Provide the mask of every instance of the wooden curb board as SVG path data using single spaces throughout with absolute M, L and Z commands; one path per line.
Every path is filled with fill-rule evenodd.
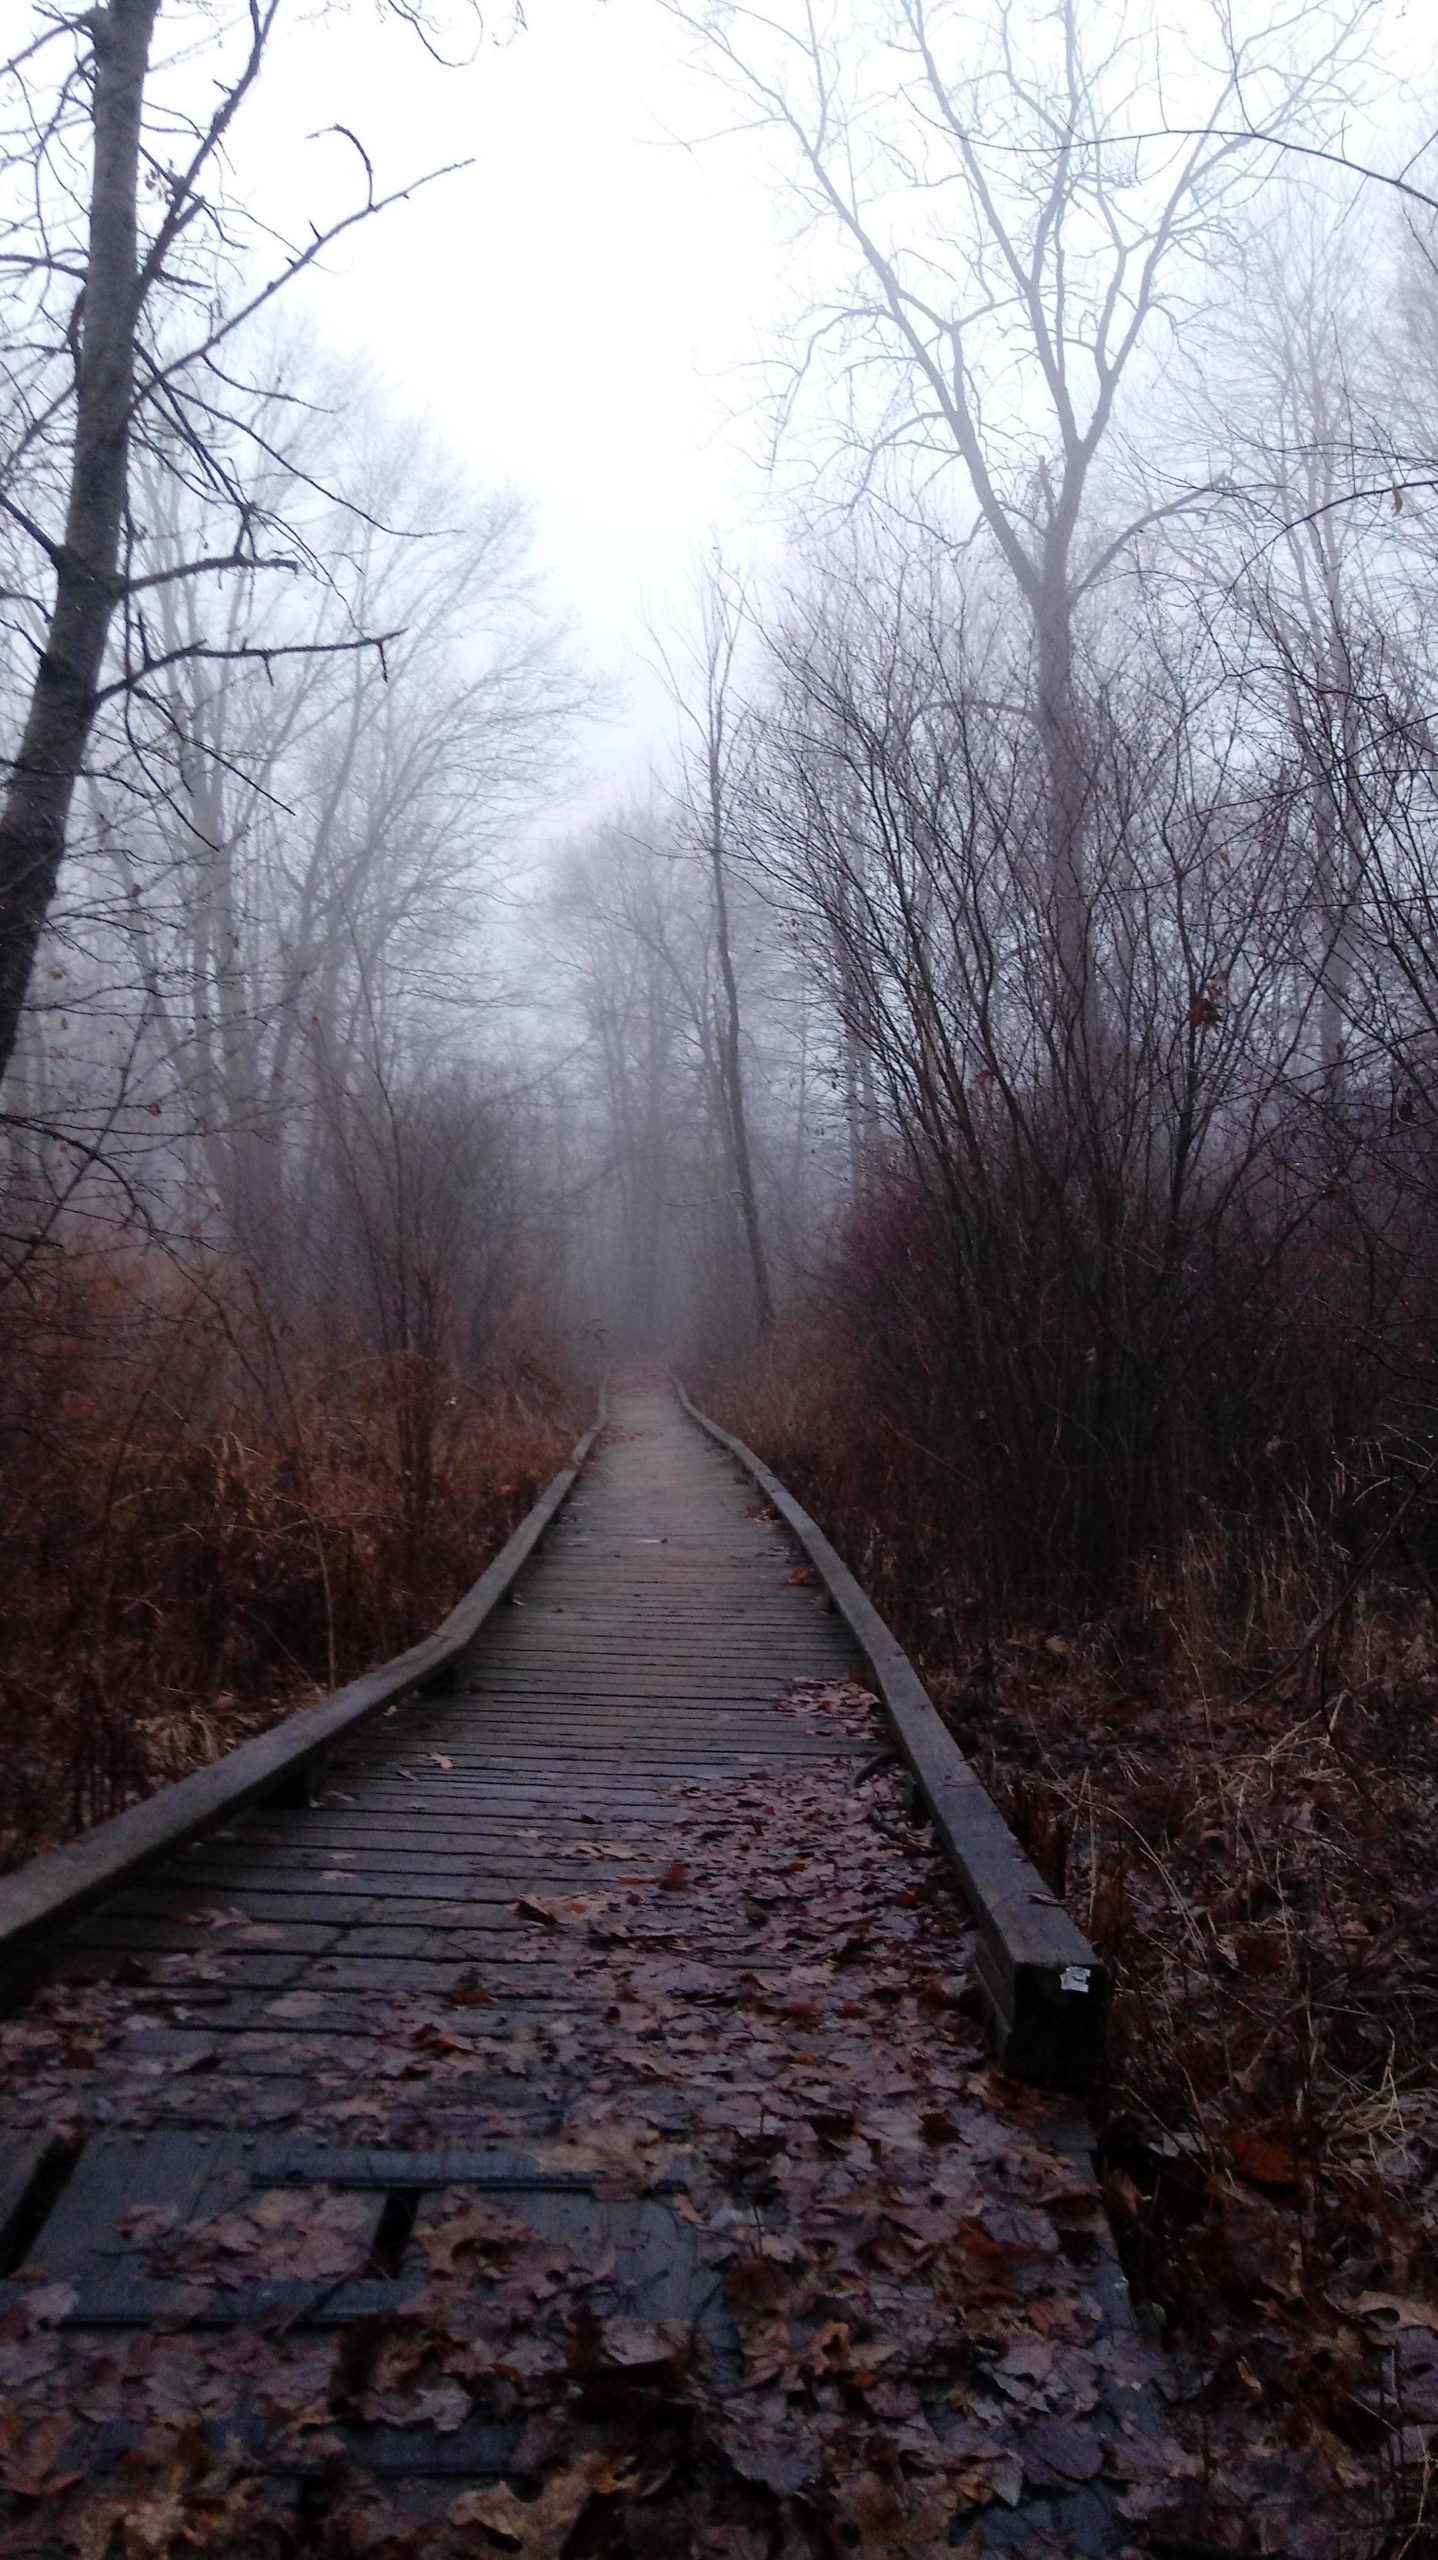
M 943 1849 L 954 1868 L 979 1930 L 978 1978 L 1004 2070 L 1044 2087 L 1081 2092 L 1090 2086 L 1102 2060 L 1108 1987 L 1105 1970 L 1069 1914 L 1048 1890 L 944 1724 L 902 1647 L 820 1528 L 751 1448 L 699 1411 L 675 1377 L 674 1391 L 688 1416 L 738 1461 L 788 1527 L 816 1570 L 866 1661 Z

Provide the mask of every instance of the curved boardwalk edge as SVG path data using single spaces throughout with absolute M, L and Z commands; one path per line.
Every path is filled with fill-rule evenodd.
M 596 1419 L 495 1558 L 434 1632 L 405 1651 L 145 1799 L 0 1879 L 0 2015 L 31 1989 L 34 1965 L 53 1932 L 132 1880 L 159 1857 L 181 1848 L 247 1805 L 300 1779 L 331 1748 L 406 1694 L 441 1677 L 469 1646 L 511 1586 L 563 1506 L 605 1422 L 604 1398 Z
M 671 1382 L 684 1412 L 747 1471 L 805 1551 L 868 1665 L 944 1852 L 955 1869 L 979 1931 L 977 1975 L 1003 2067 L 1015 2076 L 1051 2088 L 1081 2092 L 1091 2084 L 1102 2058 L 1107 1994 L 1106 1972 L 1075 1923 L 1047 1888 L 945 1726 L 908 1657 L 832 1544 L 779 1479 L 745 1443 L 697 1408 L 676 1376 Z

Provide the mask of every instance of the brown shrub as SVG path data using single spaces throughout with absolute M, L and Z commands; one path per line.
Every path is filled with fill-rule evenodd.
M 178 1270 L 170 1261 L 73 1253 L 55 1261 L 23 1301 L 7 1296 L 0 1401 L 0 1744 L 8 1774 L 0 1820 L 0 1856 L 9 1862 L 109 1814 L 424 1633 L 478 1574 L 559 1463 L 573 1431 L 557 1381 L 512 1325 L 506 1349 L 482 1375 L 466 1377 L 412 1354 L 368 1356 L 357 1341 L 327 1341 L 272 1325 L 232 1273 Z

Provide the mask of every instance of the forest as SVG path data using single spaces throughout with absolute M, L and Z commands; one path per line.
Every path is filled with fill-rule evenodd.
M 500 1546 L 592 1415 L 604 1372 L 672 1370 L 795 1489 L 901 1636 L 952 1733 L 1116 1986 L 1095 2137 L 1126 2268 L 1201 2417 L 1367 2506 L 1373 2556 L 1432 2547 L 1426 2423 L 1438 2420 L 1438 1883 L 1438 159 L 1430 50 L 1402 13 L 1340 0 L 1131 0 L 653 0 L 654 39 L 689 66 L 719 155 L 743 133 L 795 243 L 790 315 L 743 396 L 783 510 L 774 541 L 697 540 L 686 609 L 652 634 L 663 737 L 622 782 L 583 794 L 613 689 L 542 569 L 524 490 L 496 488 L 323 334 L 325 257 L 391 211 L 364 138 L 336 129 L 334 193 L 308 231 L 280 227 L 231 142 L 271 73 L 285 1 L 104 0 L 84 16 L 40 5 L 0 78 L 0 777 L 0 1852 L 8 1866 L 80 1833 L 425 1633 Z M 391 0 L 396 66 L 457 27 Z M 1394 2354 L 1395 2426 L 1366 2382 L 1376 2340 Z

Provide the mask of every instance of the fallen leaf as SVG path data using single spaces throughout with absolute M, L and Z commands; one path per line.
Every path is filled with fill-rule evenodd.
M 944 2481 L 911 2482 L 903 2478 L 886 2478 L 867 2470 L 839 2481 L 835 2498 L 836 2512 L 847 2530 L 846 2541 L 868 2560 L 919 2560 L 919 2556 L 947 2551 L 956 2503 L 955 2487 Z
M 674 2367 L 683 2361 L 690 2340 L 687 2325 L 676 2321 L 648 2322 L 616 2315 L 600 2322 L 599 2349 L 604 2364 L 627 2370 L 664 2366 Z
M 54 2466 L 72 2432 L 73 2422 L 67 2414 L 58 2412 L 29 2427 L 16 2407 L 11 2405 L 0 2418 L 0 2480 L 10 2494 L 31 2500 L 54 2494 L 68 2482 L 51 2476 Z
M 559 2560 L 570 2534 L 593 2494 L 590 2467 L 587 2463 L 551 2475 L 534 2500 L 524 2501 L 506 2484 L 462 2494 L 447 2509 L 448 2522 L 460 2527 L 478 2526 L 496 2548 L 521 2560 Z
M 411 2423 L 432 2427 L 439 2434 L 453 2433 L 469 2418 L 472 2405 L 471 2394 L 456 2382 L 449 2380 L 418 2393 L 411 2407 Z
M 1291 2190 L 1301 2183 L 1301 2167 L 1292 2146 L 1286 2141 L 1264 2134 L 1240 2129 L 1229 2136 L 1228 2149 L 1241 2175 L 1262 2187 L 1282 2191 Z
M 1379 2290 L 1370 2290 L 1340 2302 L 1339 2308 L 1352 2316 L 1363 2319 L 1382 2319 L 1384 2326 L 1392 2325 L 1401 2329 L 1420 2328 L 1438 2335 L 1438 2301 L 1399 2295 Z

